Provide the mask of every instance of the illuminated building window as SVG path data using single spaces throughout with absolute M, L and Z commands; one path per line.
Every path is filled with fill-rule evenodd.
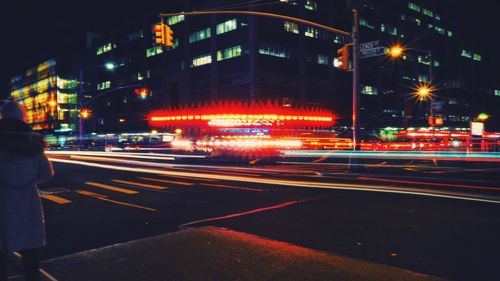
M 285 4 L 296 5 L 294 6 L 298 5 L 297 0 L 280 0 L 281 3 L 287 3 Z
M 433 29 L 434 25 L 433 27 L 433 24 L 427 24 L 428 29 Z
M 397 36 L 397 28 L 395 27 L 390 26 L 386 24 L 381 24 L 380 26 L 380 30 L 383 32 L 396 36 Z
M 150 57 L 163 53 L 163 50 L 161 46 L 153 46 L 155 47 L 148 48 L 146 51 L 146 57 Z
M 217 61 L 219 61 L 229 59 L 236 57 L 241 56 L 242 52 L 242 48 L 241 45 L 237 45 L 226 49 L 217 51 Z
M 431 63 L 428 57 L 426 57 L 418 56 L 418 59 L 417 59 L 419 63 L 427 65 L 431 65 L 429 64 Z
M 439 62 L 435 60 L 434 63 L 434 67 L 439 67 L 440 65 L 440 63 Z
M 290 58 L 290 52 L 285 48 L 280 46 L 268 44 L 261 44 L 259 48 L 259 53 L 265 55 L 266 55 L 283 58 Z
M 453 37 L 453 32 L 452 31 L 448 31 L 447 33 L 448 37 Z
M 210 53 L 206 54 L 193 58 L 192 61 L 191 67 L 195 67 L 207 64 L 209 64 L 212 62 L 212 58 L 210 54 L 208 54 Z
M 428 10 L 424 8 L 423 10 L 422 8 L 422 13 L 427 16 L 432 17 L 434 17 L 434 15 L 433 11 L 429 10 Z
M 439 14 L 435 14 L 434 18 L 437 20 L 441 20 L 441 16 Z
M 320 64 L 324 65 L 328 65 L 328 56 L 320 54 L 318 54 L 317 57 L 317 63 Z
M 97 84 L 97 90 L 103 90 L 111 88 L 111 83 L 110 81 L 107 81 Z
M 360 18 L 359 21 L 360 26 L 362 26 L 372 29 L 374 29 L 374 25 L 373 27 L 366 19 L 362 18 Z
M 477 61 L 481 61 L 482 59 L 481 55 L 477 54 L 473 54 L 473 60 Z
M 419 74 L 418 77 L 418 82 L 425 83 L 429 82 L 428 81 L 428 79 L 427 75 L 425 75 Z
M 414 20 L 417 25 L 420 26 L 421 24 L 421 20 L 417 18 L 414 19 Z
M 100 55 L 107 52 L 111 51 L 113 49 L 117 48 L 117 45 L 112 43 L 107 43 L 107 44 L 100 46 L 97 50 L 96 54 L 99 55 Z
M 135 80 L 140 81 L 144 80 L 144 77 L 141 72 L 137 72 L 134 76 Z
M 313 11 L 317 11 L 317 2 L 313 0 L 306 0 L 304 6 L 307 9 Z
M 175 15 L 177 16 L 172 16 L 167 19 L 168 26 L 169 25 L 174 25 L 185 20 L 185 16 L 183 15 Z
M 204 29 L 201 30 L 194 33 L 190 34 L 189 38 L 189 42 L 192 43 L 206 39 L 210 38 L 211 36 L 211 30 L 209 26 L 208 28 Z
M 409 2 L 408 4 L 408 8 L 415 11 L 420 12 L 421 10 L 421 8 L 417 5 L 413 3 Z
M 377 95 L 378 93 L 376 88 L 371 86 L 363 86 L 361 92 L 362 94 L 369 95 Z
M 445 30 L 443 28 L 436 26 L 435 27 L 436 32 L 440 33 L 438 34 L 444 34 L 442 35 L 446 34 Z
M 322 30 L 320 30 L 316 28 L 310 27 L 306 27 L 306 29 L 304 33 L 305 36 L 313 38 L 317 38 L 327 40 L 328 38 L 328 34 Z
M 237 29 L 237 23 L 236 19 L 232 19 L 230 20 L 229 20 L 219 24 L 217 24 L 216 29 L 216 33 L 217 35 L 225 33 Z
M 406 19 L 406 15 L 405 14 L 401 14 L 401 17 L 400 17 L 402 21 L 405 21 Z
M 472 58 L 472 53 L 466 50 L 462 50 L 461 52 L 461 56 L 464 57 L 468 58 Z
M 500 96 L 500 90 L 494 90 L 494 95 L 496 96 Z
M 285 31 L 297 34 L 299 33 L 299 28 L 297 23 L 292 22 L 288 21 L 284 21 L 284 29 Z

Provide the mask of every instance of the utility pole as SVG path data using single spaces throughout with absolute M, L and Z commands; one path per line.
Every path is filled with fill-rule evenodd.
M 352 72 L 353 70 L 352 101 L 352 133 L 353 151 L 358 150 L 359 146 L 358 142 L 359 136 L 358 137 L 359 128 L 358 130 L 359 102 L 359 91 L 360 85 L 359 76 L 360 72 L 359 65 L 360 48 L 359 43 L 359 24 L 358 11 L 355 6 L 352 11 L 353 13 L 353 28 L 352 32 L 353 54 L 353 65 Z

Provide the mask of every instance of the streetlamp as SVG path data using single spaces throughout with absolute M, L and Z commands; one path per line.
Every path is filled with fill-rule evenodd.
M 426 54 L 425 55 L 428 60 L 429 69 L 428 76 L 424 84 L 419 84 L 415 90 L 415 95 L 419 101 L 424 101 L 429 99 L 430 103 L 430 124 L 433 129 L 435 122 L 434 118 L 433 105 L 434 100 L 432 92 L 436 89 L 431 86 L 432 77 L 433 73 L 433 65 L 432 54 L 431 50 L 425 50 L 413 48 L 407 48 L 399 44 L 396 44 L 388 48 L 387 55 L 394 59 L 398 59 L 403 58 L 407 50 Z
M 78 89 L 79 98 L 78 100 L 80 112 L 79 117 L 79 142 L 81 146 L 83 143 L 83 119 L 88 119 L 90 116 L 90 111 L 84 108 L 85 101 L 84 91 L 85 93 L 84 84 L 85 84 L 84 80 L 84 68 L 82 67 L 79 74 L 79 91 Z M 94 69 L 99 68 L 104 68 L 108 71 L 112 71 L 118 66 L 112 62 L 107 62 L 103 65 L 96 65 L 85 69 L 86 70 Z

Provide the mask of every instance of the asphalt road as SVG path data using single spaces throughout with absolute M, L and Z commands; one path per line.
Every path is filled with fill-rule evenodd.
M 358 173 L 351 173 L 343 163 L 297 163 L 283 160 L 280 164 L 260 162 L 253 165 L 236 165 L 199 159 L 172 159 L 134 154 L 134 159 L 119 153 L 112 157 L 99 154 L 51 155 L 57 176 L 41 187 L 47 223 L 48 246 L 43 252 L 43 260 L 87 250 L 175 231 L 180 228 L 210 225 L 219 226 L 363 260 L 386 264 L 453 280 L 500 280 L 500 195 L 499 166 L 495 164 L 453 165 L 440 166 L 425 162 L 374 162 Z

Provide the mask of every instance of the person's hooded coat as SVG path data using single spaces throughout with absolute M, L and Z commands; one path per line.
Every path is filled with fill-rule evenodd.
M 0 123 L 0 251 L 9 252 L 41 247 L 45 245 L 45 222 L 37 184 L 50 179 L 53 175 L 53 168 L 44 153 L 45 143 L 42 136 L 33 132 L 29 126 L 23 121 L 11 118 L 1 118 Z

